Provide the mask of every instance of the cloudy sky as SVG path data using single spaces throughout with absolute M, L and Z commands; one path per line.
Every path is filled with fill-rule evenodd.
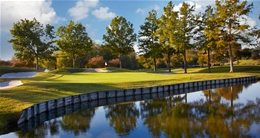
M 12 29 L 13 23 L 17 22 L 21 19 L 27 19 L 31 20 L 35 17 L 37 20 L 43 24 L 50 24 L 55 26 L 55 32 L 58 26 L 68 24 L 71 19 L 77 22 L 81 22 L 85 26 L 90 37 L 98 43 L 102 43 L 102 37 L 106 32 L 106 28 L 110 23 L 112 18 L 116 16 L 123 16 L 129 21 L 134 24 L 134 28 L 136 33 L 138 33 L 140 24 L 143 24 L 145 18 L 152 9 L 157 10 L 157 15 L 160 16 L 163 12 L 163 7 L 165 7 L 170 0 L 152 0 L 154 1 L 146 0 L 77 0 L 27 0 L 28 1 L 20 0 L 1 0 L 1 31 L 0 35 L 1 39 L 0 52 L 0 60 L 7 60 L 11 59 L 14 53 L 12 49 L 12 45 L 7 42 L 11 37 L 9 30 Z M 249 0 L 250 3 L 253 2 L 254 6 L 253 12 L 249 15 L 248 19 L 248 23 L 252 26 L 256 25 L 260 28 L 260 22 L 257 18 L 260 13 L 260 0 Z M 192 4 L 196 4 L 196 13 L 203 12 L 207 5 L 214 5 L 214 0 L 189 0 L 185 2 Z M 173 0 L 173 3 L 179 8 L 183 1 L 179 0 Z

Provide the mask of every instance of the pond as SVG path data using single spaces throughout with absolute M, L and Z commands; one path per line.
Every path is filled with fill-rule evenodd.
M 217 137 L 222 138 L 249 137 L 260 137 L 260 82 L 257 83 L 211 89 L 194 92 L 190 92 L 185 94 L 170 95 L 163 97 L 152 99 L 108 105 L 81 110 L 47 121 L 30 130 L 18 131 L 3 135 L 0 136 L 2 138 L 14 138 L 19 137 L 33 138 L 40 137 L 42 138 L 57 137 L 67 138 L 72 137 L 80 137 L 102 138 L 107 137 L 111 138 L 124 137 L 143 137 L 141 138 L 160 137 L 178 138 L 181 137 Z

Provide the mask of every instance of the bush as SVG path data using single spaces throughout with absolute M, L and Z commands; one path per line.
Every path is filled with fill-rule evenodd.
M 89 60 L 88 61 L 87 67 L 90 68 L 100 68 L 105 66 L 105 62 L 102 56 L 96 56 L 98 57 L 94 57 Z
M 10 66 L 11 65 L 10 61 L 0 60 L 0 66 Z
M 120 64 L 119 59 L 111 59 L 113 60 L 109 60 L 108 65 L 110 67 L 119 67 L 119 62 Z
M 10 62 L 10 65 L 13 67 L 29 67 L 30 68 L 35 67 L 35 64 L 32 62 L 19 61 L 19 60 L 14 57 L 13 56 Z

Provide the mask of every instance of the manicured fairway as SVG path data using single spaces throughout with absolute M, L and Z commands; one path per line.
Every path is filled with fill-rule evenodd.
M 248 76 L 256 76 L 260 77 L 260 66 L 246 67 L 239 67 L 234 67 L 240 72 L 232 73 L 227 73 L 229 68 L 227 67 L 213 67 L 212 70 L 213 73 L 207 73 L 207 68 L 199 68 L 189 69 L 187 74 L 183 74 L 181 69 L 175 69 L 172 71 L 176 73 L 165 73 L 165 71 L 161 71 L 154 73 L 153 72 L 131 71 L 102 73 L 90 72 L 84 72 L 80 69 L 76 70 L 71 69 L 55 71 L 46 73 L 42 72 L 38 73 L 34 78 L 21 79 L 24 85 L 13 88 L 1 90 L 0 93 L 0 132 L 11 122 L 16 123 L 16 119 L 19 117 L 21 110 L 36 103 L 65 96 L 78 94 L 88 92 L 103 90 L 121 89 L 128 88 L 146 87 L 158 85 L 174 84 L 175 83 L 195 81 L 237 77 Z M 2 81 L 4 79 L 0 79 Z

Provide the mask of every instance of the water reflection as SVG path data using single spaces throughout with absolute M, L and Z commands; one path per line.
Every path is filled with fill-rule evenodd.
M 87 136 L 91 134 L 92 137 L 97 137 L 98 133 L 109 131 L 116 134 L 119 137 L 123 136 L 128 137 L 149 137 L 148 135 L 155 137 L 167 137 L 171 138 L 188 137 L 217 137 L 221 138 L 232 137 L 260 137 L 260 96 L 259 92 L 250 92 L 250 94 L 254 94 L 254 99 L 252 99 L 246 103 L 240 102 L 244 97 L 239 95 L 243 93 L 249 93 L 246 89 L 252 86 L 246 85 L 241 85 L 222 88 L 205 90 L 199 92 L 197 100 L 192 101 L 188 101 L 190 94 L 171 95 L 166 97 L 150 100 L 146 100 L 138 102 L 130 102 L 121 104 L 117 104 L 96 108 L 92 108 L 71 113 L 59 118 L 48 121 L 26 133 L 19 131 L 15 133 L 17 137 L 35 138 L 36 137 L 42 138 L 55 136 L 68 135 L 73 133 L 72 137 L 77 136 Z M 104 128 L 94 126 L 99 122 L 92 122 L 93 118 L 103 116 L 106 121 L 101 122 Z M 97 108 L 101 110 L 101 112 L 96 112 Z M 257 83 L 259 89 L 260 83 Z
M 93 108 L 91 109 L 78 111 L 67 115 L 63 116 L 60 123 L 61 129 L 66 132 L 73 132 L 75 136 L 78 136 L 80 134 L 86 134 L 86 133 L 90 127 L 91 120 L 95 113 L 95 108 Z
M 110 125 L 114 127 L 115 130 L 118 135 L 126 135 L 130 133 L 130 131 L 135 129 L 136 127 L 137 120 L 139 116 L 139 111 L 135 103 L 125 103 L 127 104 L 122 104 L 105 106 L 104 109 L 106 112 L 106 118 L 109 119 Z

